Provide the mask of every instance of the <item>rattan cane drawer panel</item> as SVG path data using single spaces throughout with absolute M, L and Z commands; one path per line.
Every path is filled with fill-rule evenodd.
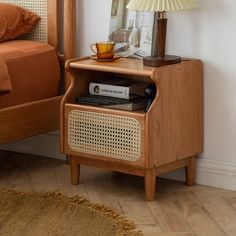
M 68 113 L 67 128 L 67 135 L 68 147 L 72 150 L 76 152 L 92 154 L 109 158 L 124 160 L 129 161 L 136 161 L 140 160 L 142 153 L 142 148 L 141 141 L 142 137 L 141 126 L 138 120 L 134 118 L 124 116 L 120 116 L 106 113 L 102 113 L 73 109 Z

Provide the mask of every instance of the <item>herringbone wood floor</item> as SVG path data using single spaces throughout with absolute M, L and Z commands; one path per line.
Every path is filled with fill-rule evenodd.
M 146 236 L 186 236 L 199 235 L 208 236 L 227 235 L 236 236 L 236 192 L 207 187 L 197 185 L 193 187 L 187 187 L 184 183 L 180 182 L 162 179 L 158 179 L 157 183 L 156 200 L 152 202 L 145 202 L 144 195 L 143 179 L 139 177 L 116 173 L 111 172 L 89 167 L 82 166 L 81 171 L 81 184 L 77 186 L 71 186 L 70 181 L 69 166 L 63 161 L 14 153 L 0 152 L 0 186 L 5 186 L 16 189 L 20 191 L 52 191 L 58 189 L 62 192 L 71 196 L 76 194 L 85 196 L 92 201 L 107 205 L 114 209 L 119 213 L 124 215 L 133 220 Z

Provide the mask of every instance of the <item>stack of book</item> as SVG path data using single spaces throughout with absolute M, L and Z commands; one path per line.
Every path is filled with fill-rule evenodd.
M 145 96 L 145 88 L 151 83 L 142 81 L 130 79 L 104 79 L 100 80 L 97 80 L 93 82 L 90 82 L 89 87 L 89 95 L 81 96 L 76 97 L 76 103 L 86 105 L 91 105 L 112 108 L 116 109 L 131 110 L 136 110 L 141 109 L 145 107 L 147 103 L 147 99 Z

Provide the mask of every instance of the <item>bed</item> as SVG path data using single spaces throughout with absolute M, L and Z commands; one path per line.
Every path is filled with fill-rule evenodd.
M 76 0 L 66 0 L 62 1 L 54 0 L 0 0 L 0 3 L 10 3 L 22 7 L 31 11 L 40 16 L 40 20 L 29 34 L 25 35 L 19 39 L 8 40 L 0 43 L 0 77 L 4 81 L 2 90 L 0 93 L 0 144 L 9 142 L 39 134 L 59 129 L 59 109 L 63 91 L 62 87 L 67 88 L 70 81 L 69 75 L 64 70 L 64 62 L 69 58 L 74 57 L 75 49 L 75 4 Z M 62 15 L 64 15 L 64 31 L 62 24 Z M 63 48 L 64 53 L 60 54 L 60 48 Z M 7 75 L 3 73 L 7 69 Z

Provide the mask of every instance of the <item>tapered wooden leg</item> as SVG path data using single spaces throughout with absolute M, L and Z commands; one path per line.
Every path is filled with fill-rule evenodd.
M 66 157 L 66 164 L 70 164 L 70 155 L 67 154 Z
M 74 186 L 75 185 L 79 184 L 80 166 L 81 165 L 79 165 L 76 157 L 74 156 L 70 156 L 70 162 L 71 178 L 71 182 Z
M 187 166 L 185 167 L 186 183 L 189 186 L 193 186 L 195 183 L 196 168 L 195 163 L 195 156 L 193 156 L 189 158 L 189 162 Z
M 152 201 L 154 200 L 156 184 L 156 175 L 155 170 L 147 170 L 145 176 L 145 186 L 146 200 L 148 201 Z

